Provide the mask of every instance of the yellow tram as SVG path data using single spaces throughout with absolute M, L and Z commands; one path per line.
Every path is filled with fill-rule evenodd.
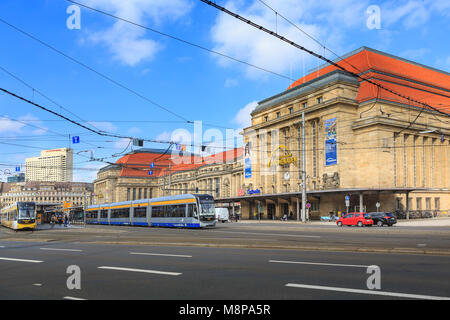
M 6 227 L 10 228 L 14 230 L 31 229 L 32 230 L 36 228 L 36 204 L 33 202 L 15 202 L 15 203 L 6 207 L 1 209 L 0 214 L 0 220 L 2 225 Z

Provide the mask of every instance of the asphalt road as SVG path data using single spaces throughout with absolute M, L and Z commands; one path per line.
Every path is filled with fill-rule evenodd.
M 119 227 L 92 227 L 16 233 L 4 228 L 0 229 L 0 299 L 83 299 L 94 300 L 98 299 L 207 300 L 265 300 L 280 299 L 297 300 L 320 299 L 437 299 L 450 298 L 450 277 L 449 232 L 445 230 L 430 232 L 426 230 L 404 230 L 392 228 L 310 228 L 302 226 L 249 225 L 239 224 L 220 224 L 214 229 L 201 230 Z M 67 281 L 70 276 L 66 269 L 73 264 L 79 267 L 81 289 L 68 290 Z M 367 268 L 372 265 L 379 266 L 381 288 L 369 290 Z M 411 249 L 411 254 L 385 250 L 387 246 Z M 321 250 L 297 249 L 300 245 L 315 247 Z M 437 254 L 424 253 L 425 248 L 436 250 Z M 347 249 L 343 251 L 331 249 L 336 245 Z M 366 253 L 355 249 L 370 249 Z

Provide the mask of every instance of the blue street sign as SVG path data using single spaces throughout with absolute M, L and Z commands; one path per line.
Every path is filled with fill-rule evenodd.
M 153 175 L 153 171 L 149 171 L 148 173 L 149 175 Z
M 345 200 L 349 200 L 349 196 L 347 196 L 349 195 L 345 196 Z
M 73 136 L 72 139 L 72 143 L 75 144 L 79 143 L 80 141 L 80 140 L 79 136 Z
M 20 167 L 16 167 L 15 170 L 17 172 L 21 171 L 20 170 Z
M 150 168 L 154 168 L 155 165 L 153 161 L 150 166 Z

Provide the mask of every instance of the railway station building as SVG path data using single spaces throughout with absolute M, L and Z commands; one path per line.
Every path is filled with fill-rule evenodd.
M 243 179 L 240 194 L 215 200 L 221 203 L 240 201 L 243 219 L 278 219 L 285 214 L 295 219 L 300 215 L 302 188 L 306 187 L 306 197 L 309 219 L 318 219 L 331 213 L 351 211 L 386 211 L 417 215 L 427 212 L 437 215 L 447 215 L 450 208 L 450 95 L 450 74 L 445 72 L 366 47 L 362 47 L 335 61 L 358 77 L 329 64 L 323 65 L 296 81 L 285 91 L 260 101 L 251 114 L 252 119 L 251 126 L 244 129 Z M 303 157 L 305 164 L 305 178 L 303 182 Z M 383 87 L 378 87 L 370 82 L 375 82 Z

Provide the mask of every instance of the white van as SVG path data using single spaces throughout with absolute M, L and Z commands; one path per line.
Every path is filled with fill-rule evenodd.
M 228 208 L 215 208 L 215 212 L 216 218 L 217 221 L 221 221 L 223 223 L 229 220 L 229 212 Z

